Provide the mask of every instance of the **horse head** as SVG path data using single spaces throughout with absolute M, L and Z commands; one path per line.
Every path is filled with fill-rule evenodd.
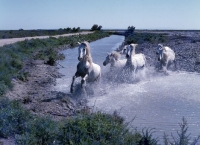
M 120 54 L 126 54 L 127 53 L 127 49 L 128 45 L 125 45 L 120 52 Z
M 90 55 L 90 49 L 88 44 L 89 43 L 85 41 L 81 43 L 79 43 L 78 52 L 79 53 L 78 56 L 78 60 L 81 61 L 86 55 Z
M 126 54 L 126 58 L 128 58 L 132 55 L 135 55 L 135 49 L 138 44 L 131 44 L 127 46 Z
M 119 60 L 120 54 L 114 51 L 112 53 L 108 53 L 108 54 L 104 62 L 103 63 L 104 67 L 105 66 L 109 63 L 111 63 L 111 66 L 115 61 Z

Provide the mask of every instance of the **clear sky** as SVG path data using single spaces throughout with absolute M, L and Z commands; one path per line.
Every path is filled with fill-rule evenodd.
M 17 30 L 21 28 L 25 30 L 32 29 L 52 29 L 80 27 L 82 29 L 90 29 L 94 24 L 101 25 L 103 29 L 125 29 L 129 26 L 134 26 L 138 29 L 195 29 L 200 30 L 200 0 L 0 0 L 0 30 Z

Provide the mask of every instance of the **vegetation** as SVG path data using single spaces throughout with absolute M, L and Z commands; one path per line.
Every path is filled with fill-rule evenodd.
M 67 27 L 69 28 L 65 28 L 63 29 L 61 28 L 57 30 L 44 30 L 40 29 L 34 30 L 25 30 L 21 29 L 17 30 L 0 30 L 0 39 L 13 38 L 29 37 L 38 36 L 48 36 L 59 35 L 71 33 L 81 32 L 80 27 L 74 28 L 76 27 L 72 28 Z
M 16 145 L 25 145 L 23 144 L 32 145 L 62 144 L 77 145 L 83 144 L 120 145 L 157 145 L 158 141 L 153 135 L 153 129 L 143 129 L 141 133 L 135 129 L 131 131 L 128 129 L 129 123 L 124 123 L 123 117 L 122 119 L 116 112 L 111 115 L 99 112 L 85 112 L 83 111 L 76 116 L 68 119 L 69 120 L 55 121 L 52 120 L 48 117 L 38 117 L 23 109 L 18 101 L 11 101 L 6 98 L 0 98 L 0 137 L 14 137 Z M 171 141 L 166 134 L 164 137 L 164 144 L 167 145 L 195 145 L 200 137 L 196 138 L 191 142 L 188 134 L 187 133 L 188 126 L 186 121 L 183 117 L 183 121 L 180 125 L 180 130 L 177 138 L 173 137 Z
M 96 24 L 94 24 L 91 29 L 91 31 L 99 31 L 103 28 L 102 27 L 100 24 L 99 26 Z
M 177 138 L 172 135 L 172 140 L 170 140 L 167 134 L 164 134 L 165 145 L 169 145 L 167 144 L 172 145 L 196 145 L 199 139 L 200 139 L 200 135 L 192 141 L 190 141 L 191 137 L 190 139 L 190 134 L 187 134 L 188 126 L 186 119 L 183 117 L 182 119 L 182 123 L 179 123 L 179 124 L 181 131 L 178 132 L 177 130 L 178 137 Z
M 148 33 L 136 32 L 132 34 L 127 36 L 125 40 L 125 44 L 129 44 L 134 43 L 141 44 L 145 42 L 152 43 L 152 44 L 155 43 L 164 43 L 168 41 L 168 39 L 167 34 L 163 33 Z
M 127 36 L 128 38 L 128 36 L 133 34 L 135 30 L 135 27 L 133 26 L 129 26 L 127 30 L 126 30 L 124 34 L 126 38 Z
M 96 32 L 91 34 L 83 35 L 75 35 L 67 37 L 61 37 L 57 38 L 51 37 L 47 39 L 34 39 L 22 41 L 13 44 L 7 45 L 2 46 L 4 47 L 0 47 L 0 96 L 1 96 L 6 93 L 7 88 L 12 88 L 12 84 L 11 82 L 12 78 L 17 78 L 22 80 L 26 80 L 27 75 L 28 76 L 27 72 L 24 72 L 22 68 L 23 68 L 24 62 L 28 59 L 40 59 L 45 60 L 46 63 L 50 65 L 54 65 L 56 61 L 56 60 L 61 59 L 64 57 L 62 54 L 59 54 L 59 48 L 68 46 L 69 47 L 73 47 L 77 46 L 78 42 L 86 40 L 89 41 L 94 41 L 101 38 L 109 36 L 109 33 L 103 32 Z

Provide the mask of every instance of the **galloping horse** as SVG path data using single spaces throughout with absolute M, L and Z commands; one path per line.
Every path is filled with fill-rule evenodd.
M 146 63 L 146 59 L 145 55 L 141 53 L 137 54 L 135 54 L 135 49 L 137 45 L 138 44 L 131 44 L 127 46 L 125 46 L 125 50 L 122 51 L 126 52 L 126 57 L 127 59 L 126 64 L 124 68 L 125 68 L 126 71 L 128 69 L 131 70 L 133 73 L 135 79 L 135 74 L 138 69 L 143 68 L 145 67 Z
M 168 67 L 173 63 L 171 62 L 175 62 L 175 55 L 174 51 L 170 48 L 166 46 L 161 45 L 163 44 L 158 44 L 157 51 L 156 49 L 156 54 L 158 54 L 158 61 L 160 61 L 160 64 L 163 71 L 167 74 L 167 71 Z M 176 67 L 176 64 L 175 65 Z
M 114 52 L 108 53 L 108 55 L 106 57 L 105 61 L 103 63 L 104 67 L 105 66 L 109 63 L 110 63 L 110 67 L 111 71 L 114 69 L 118 69 L 124 67 L 126 63 L 126 59 L 121 59 L 120 61 L 119 57 L 120 59 L 120 54 L 116 52 L 112 51 Z
M 74 76 L 73 76 L 71 85 L 70 92 L 73 93 L 73 88 L 74 82 L 77 77 L 81 77 L 82 78 L 81 83 L 81 88 L 83 88 L 83 86 L 86 82 L 93 82 L 99 80 L 101 76 L 101 69 L 99 65 L 94 63 L 91 56 L 89 43 L 87 41 L 83 41 L 85 42 L 80 43 L 78 49 L 79 54 L 78 57 L 79 63 L 77 65 L 77 70 Z

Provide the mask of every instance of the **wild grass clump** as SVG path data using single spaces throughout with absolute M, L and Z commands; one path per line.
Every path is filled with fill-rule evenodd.
M 168 36 L 167 38 L 166 34 L 162 33 L 158 34 L 160 33 L 138 33 L 136 32 L 132 34 L 127 37 L 126 36 L 125 43 L 125 44 L 129 44 L 134 43 L 141 44 L 145 42 L 152 43 L 152 44 L 155 43 L 163 43 L 168 41 Z
M 187 133 L 188 129 L 188 125 L 186 120 L 183 116 L 182 121 L 183 122 L 179 123 L 180 131 L 177 131 L 177 135 L 179 136 L 175 137 L 172 133 L 171 135 L 172 139 L 170 140 L 168 135 L 166 134 L 164 134 L 164 141 L 165 145 L 196 145 L 198 142 L 200 138 L 200 134 L 197 138 L 192 139 L 194 140 L 192 142 L 191 139 L 190 134 Z
M 26 123 L 26 128 L 25 128 L 23 133 L 21 134 L 16 134 L 15 137 L 15 141 L 17 145 L 44 145 L 57 144 L 57 138 L 59 130 L 58 129 L 58 123 L 54 121 L 53 122 L 50 118 L 46 117 L 40 118 L 42 117 L 36 117 L 32 120 L 28 120 L 30 121 Z
M 126 125 L 122 122 L 121 118 L 113 115 L 110 115 L 99 112 L 95 113 L 82 115 L 75 118 L 72 118 L 63 123 L 63 124 L 60 128 L 58 139 L 61 144 L 105 144 L 121 145 L 126 144 L 126 145 L 130 144 L 134 144 L 141 136 L 138 134 L 129 132 L 129 131 Z
M 15 134 L 19 134 L 23 133 L 26 126 L 26 122 L 30 120 L 32 118 L 30 115 L 30 113 L 22 108 L 20 103 L 17 101 L 10 101 L 6 98 L 1 98 L 0 101 L 0 137 L 7 137 L 12 136 Z

